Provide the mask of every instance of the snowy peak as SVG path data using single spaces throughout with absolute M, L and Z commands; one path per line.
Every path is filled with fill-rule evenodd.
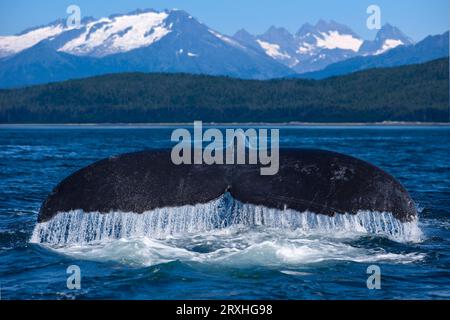
M 150 9 L 148 10 L 137 10 L 123 15 L 117 14 L 98 19 L 84 18 L 78 28 L 67 27 L 66 20 L 60 19 L 48 25 L 26 30 L 16 36 L 0 36 L 0 57 L 12 55 L 32 47 L 42 41 L 46 40 L 52 43 L 53 47 L 59 51 L 79 56 L 103 57 L 108 55 L 126 52 L 139 48 L 150 46 L 172 32 L 176 25 L 185 32 L 196 32 L 192 25 L 201 24 L 186 12 L 181 10 L 169 10 L 160 12 Z
M 269 56 L 281 62 L 290 67 L 298 63 L 298 61 L 295 56 L 295 38 L 289 31 L 284 28 L 272 26 L 263 34 L 258 36 L 257 37 L 256 41 L 262 50 Z
M 149 47 L 157 43 L 171 34 L 176 38 L 188 38 L 190 42 L 195 42 L 197 36 L 207 31 L 218 40 L 237 47 L 242 47 L 238 42 L 233 39 L 211 29 L 199 22 L 185 11 L 173 9 L 160 12 L 153 10 L 140 10 L 124 15 L 116 15 L 94 21 L 85 25 L 84 30 L 80 35 L 67 42 L 59 48 L 59 51 L 80 56 L 86 56 L 103 57 L 115 54 L 128 52 L 137 49 Z M 196 57 L 199 56 L 191 52 L 190 57 Z
M 333 50 L 335 49 L 350 50 L 357 52 L 364 41 L 349 28 L 332 20 L 331 21 L 319 20 L 315 26 L 308 24 L 303 25 L 297 33 L 300 44 L 299 51 L 305 53 L 311 50 L 304 50 L 308 48 L 319 48 Z
M 404 45 L 411 45 L 415 43 L 402 32 L 397 28 L 389 24 L 385 24 L 377 33 L 376 38 L 372 41 L 366 41 L 363 45 L 360 50 L 362 55 L 379 55 L 384 53 L 399 46 Z
M 358 52 L 363 42 L 351 29 L 334 21 L 320 20 L 314 25 L 307 23 L 302 26 L 294 36 L 287 29 L 272 26 L 263 35 L 253 36 L 244 31 L 240 31 L 235 35 L 236 39 L 250 46 L 252 42 L 270 57 L 284 64 L 298 72 L 305 72 L 320 69 L 331 63 L 350 57 Z
M 246 45 L 255 47 L 263 51 L 267 55 L 300 73 L 310 72 L 322 69 L 331 64 L 357 56 L 378 55 L 396 47 L 403 45 L 410 45 L 414 42 L 404 34 L 397 28 L 389 24 L 384 25 L 377 34 L 375 39 L 370 41 L 365 41 L 360 37 L 350 28 L 333 20 L 328 21 L 321 19 L 315 25 L 308 23 L 303 24 L 293 36 L 287 29 L 271 26 L 264 34 L 256 36 L 251 35 L 246 30 L 241 30 L 235 34 L 235 38 Z
M 348 27 L 333 20 L 327 21 L 322 19 L 318 21 L 314 27 L 315 31 L 319 32 L 323 32 L 336 31 L 343 34 L 350 34 L 356 36 L 356 34 Z
M 76 55 L 85 55 L 101 57 L 107 55 L 129 51 L 138 48 L 150 45 L 159 40 L 171 32 L 171 25 L 166 25 L 165 20 L 170 14 L 166 12 L 157 12 L 150 10 L 148 11 L 139 11 L 124 15 L 118 15 L 100 19 L 86 24 L 83 28 L 84 30 L 80 35 L 64 44 L 59 50 L 60 51 Z
M 405 45 L 409 44 L 413 44 L 413 41 L 408 37 L 401 31 L 396 27 L 389 24 L 385 24 L 378 32 L 376 36 L 375 41 L 383 41 L 392 39 L 393 40 L 398 40 L 402 41 Z
M 331 50 L 335 49 L 350 50 L 354 52 L 358 52 L 361 45 L 364 41 L 356 37 L 351 34 L 343 34 L 336 30 L 331 30 L 327 32 L 321 32 L 320 36 L 315 39 L 317 39 L 316 43 L 317 47 Z

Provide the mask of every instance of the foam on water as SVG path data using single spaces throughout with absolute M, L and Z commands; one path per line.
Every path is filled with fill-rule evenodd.
M 348 240 L 357 239 L 362 236 L 376 236 L 385 237 L 398 242 L 416 242 L 421 240 L 422 234 L 416 221 L 401 223 L 389 213 L 362 211 L 355 215 L 346 214 L 330 217 L 309 212 L 299 212 L 292 210 L 279 210 L 241 203 L 227 194 L 206 204 L 173 208 L 162 208 L 140 214 L 119 212 L 112 212 L 105 214 L 94 212 L 87 213 L 80 210 L 60 213 L 47 222 L 37 224 L 33 232 L 31 242 L 47 246 L 62 253 L 83 259 L 100 260 L 110 260 L 139 265 L 153 265 L 175 260 L 240 265 L 257 265 L 280 266 L 315 263 L 327 260 L 347 260 L 359 262 L 388 261 L 407 263 L 422 259 L 422 254 L 399 254 L 389 253 L 382 250 L 370 250 L 349 245 Z
M 177 261 L 236 267 L 263 266 L 282 269 L 300 267 L 304 265 L 329 261 L 350 261 L 364 263 L 382 262 L 408 264 L 421 260 L 426 256 L 422 253 L 391 253 L 381 249 L 368 249 L 356 247 L 346 243 L 334 242 L 329 239 L 313 239 L 309 238 L 297 239 L 281 239 L 286 235 L 282 233 L 269 239 L 269 235 L 259 232 L 236 230 L 227 235 L 225 240 L 222 234 L 201 234 L 193 241 L 187 238 L 181 238 L 161 240 L 152 239 L 147 237 L 138 237 L 90 243 L 86 245 L 75 244 L 62 247 L 48 247 L 51 249 L 63 254 L 79 259 L 98 261 L 111 261 L 139 267 L 157 265 L 173 261 Z M 208 250 L 198 250 L 199 247 L 208 247 Z

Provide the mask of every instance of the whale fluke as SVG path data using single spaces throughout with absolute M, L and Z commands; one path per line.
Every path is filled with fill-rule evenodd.
M 350 156 L 323 150 L 295 149 L 280 149 L 278 174 L 271 176 L 260 175 L 260 165 L 205 165 L 176 165 L 172 163 L 170 150 L 151 150 L 126 154 L 105 159 L 90 165 L 74 173 L 59 183 L 43 203 L 38 216 L 38 222 L 48 221 L 59 212 L 66 212 L 79 209 L 88 212 L 108 213 L 114 211 L 141 213 L 158 208 L 200 204 L 216 199 L 227 192 L 241 202 L 278 209 L 291 209 L 301 212 L 307 211 L 330 216 L 338 214 L 355 214 L 363 210 L 392 213 L 394 217 L 401 221 L 411 221 L 417 215 L 415 204 L 403 186 L 393 177 L 376 166 Z

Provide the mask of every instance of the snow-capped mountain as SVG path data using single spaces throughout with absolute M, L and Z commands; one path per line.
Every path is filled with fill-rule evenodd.
M 83 20 L 79 28 L 66 28 L 62 21 L 17 35 L 1 37 L 0 50 L 3 54 L 0 66 L 0 86 L 6 87 L 64 80 L 73 77 L 81 77 L 106 73 L 125 72 L 180 72 L 231 76 L 235 77 L 260 79 L 285 76 L 292 73 L 292 70 L 258 50 L 243 45 L 237 41 L 212 29 L 198 21 L 186 12 L 179 10 L 168 10 L 160 12 L 152 10 L 141 10 L 123 15 L 116 15 L 96 20 L 91 18 Z
M 384 53 L 399 46 L 405 45 L 405 46 L 414 44 L 414 42 L 401 31 L 397 28 L 389 24 L 385 24 L 377 33 L 376 38 L 372 41 L 365 41 L 360 50 L 361 55 L 367 56 L 368 55 L 379 55 Z
M 372 68 L 388 68 L 412 64 L 418 64 L 449 56 L 449 31 L 439 35 L 429 36 L 415 44 L 407 45 L 399 45 L 383 53 L 370 55 L 365 55 L 359 56 L 346 60 L 332 64 L 321 70 L 309 73 L 299 74 L 292 77 L 311 79 L 322 79 L 334 76 L 338 76 Z
M 96 56 L 100 57 L 112 54 L 129 51 L 138 48 L 150 45 L 170 33 L 173 25 L 169 25 L 166 20 L 169 16 L 170 12 L 159 12 L 151 10 L 138 10 L 125 15 L 115 15 L 96 20 L 92 18 L 84 18 L 78 28 L 68 27 L 65 20 L 60 19 L 47 25 L 26 30 L 17 35 L 0 37 L 0 57 L 3 57 L 15 54 L 31 47 L 44 40 L 51 40 L 59 51 L 75 55 Z
M 313 70 L 319 70 L 334 62 L 343 60 L 355 56 L 364 41 L 358 36 L 348 27 L 333 21 L 328 22 L 321 20 L 314 26 L 307 24 L 303 25 L 296 34 L 297 44 L 297 51 L 299 63 L 294 70 L 300 73 L 307 72 Z
M 328 22 L 321 20 L 313 27 L 308 24 L 302 26 L 296 35 L 299 43 L 299 51 L 303 53 L 309 52 L 313 49 L 318 50 L 326 49 L 331 50 L 335 49 L 350 50 L 357 53 L 363 41 L 363 40 L 350 29 L 346 26 L 333 21 Z
M 321 19 L 315 26 L 307 23 L 302 26 L 294 36 L 284 28 L 271 27 L 262 35 L 253 36 L 244 30 L 241 30 L 234 35 L 235 39 L 249 46 L 256 47 L 265 52 L 267 55 L 300 73 L 321 69 L 330 64 L 356 55 L 363 42 L 351 29 L 334 21 L 327 22 Z
M 107 55 L 130 51 L 139 48 L 151 45 L 161 39 L 172 31 L 173 23 L 168 23 L 169 12 L 143 11 L 138 11 L 127 15 L 119 16 L 113 16 L 93 21 L 82 26 L 82 31 L 78 36 L 71 39 L 57 50 L 76 55 L 81 55 L 101 57 Z
M 271 27 L 265 34 L 254 36 L 243 30 L 238 31 L 234 36 L 235 39 L 249 46 L 258 47 L 269 56 L 278 61 L 290 67 L 298 73 L 302 73 L 320 70 L 331 64 L 354 57 L 362 55 L 376 55 L 381 54 L 400 45 L 411 45 L 413 41 L 406 36 L 398 29 L 388 24 L 383 27 L 377 34 L 375 40 L 371 41 L 365 41 L 348 27 L 333 21 L 320 20 L 314 25 L 307 23 L 301 26 L 297 33 L 293 35 L 283 28 Z
M 256 39 L 256 42 L 263 51 L 268 55 L 274 59 L 281 62 L 290 67 L 294 66 L 299 62 L 296 58 L 295 51 L 296 49 L 294 36 L 285 29 L 283 28 L 278 28 L 271 26 L 267 31 Z
M 57 51 L 80 56 L 102 57 L 114 54 L 126 52 L 136 49 L 150 46 L 160 40 L 173 31 L 190 33 L 194 30 L 181 30 L 182 25 L 187 27 L 190 23 L 184 23 L 178 18 L 182 17 L 188 20 L 196 20 L 184 11 L 176 10 L 164 11 L 160 12 L 153 10 L 138 10 L 124 15 L 114 15 L 96 20 L 92 18 L 83 19 L 78 28 L 66 27 L 66 21 L 62 19 L 56 21 L 48 25 L 26 30 L 15 36 L 0 36 L 0 51 L 3 57 L 18 53 L 35 45 L 44 40 L 48 40 Z M 217 32 L 210 30 L 218 39 L 240 46 L 235 41 Z M 181 25 L 176 25 L 177 21 Z

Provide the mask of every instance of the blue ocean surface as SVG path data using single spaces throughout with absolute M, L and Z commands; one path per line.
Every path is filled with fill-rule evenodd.
M 0 299 L 450 299 L 450 127 L 399 126 L 311 127 L 284 126 L 280 128 L 280 145 L 284 147 L 325 149 L 344 153 L 369 161 L 395 176 L 409 191 L 419 210 L 419 220 L 398 226 L 388 232 L 380 231 L 377 226 L 388 224 L 390 218 L 362 212 L 359 221 L 343 216 L 340 220 L 303 213 L 304 224 L 293 228 L 289 223 L 277 225 L 232 225 L 225 228 L 199 230 L 202 224 L 182 220 L 176 208 L 172 215 L 177 228 L 183 232 L 168 234 L 156 225 L 154 234 L 146 234 L 137 220 L 133 222 L 136 232 L 122 238 L 83 242 L 79 233 L 82 227 L 72 230 L 70 239 L 42 242 L 37 233 L 47 227 L 37 224 L 37 216 L 41 203 L 61 179 L 92 162 L 114 155 L 145 149 L 171 147 L 170 136 L 174 127 L 158 126 L 62 126 L 0 126 Z M 67 289 L 67 267 L 78 265 L 81 271 L 81 289 Z M 367 289 L 368 266 L 377 265 L 381 272 L 381 289 Z M 204 216 L 212 215 L 218 204 L 210 203 L 199 208 Z M 135 214 L 119 214 L 132 220 Z

